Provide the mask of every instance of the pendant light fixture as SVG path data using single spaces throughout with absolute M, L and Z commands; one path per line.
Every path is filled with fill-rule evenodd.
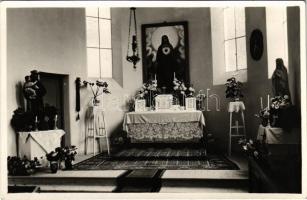
M 137 40 L 137 32 L 136 17 L 135 12 L 136 8 L 132 7 L 133 8 L 130 8 L 129 28 L 128 37 L 128 43 L 126 60 L 129 62 L 133 63 L 133 68 L 136 69 L 136 63 L 140 60 L 139 56 Z M 131 53 L 129 56 L 130 43 L 131 42 L 132 55 Z M 134 32 L 132 32 L 132 27 L 134 23 Z M 133 24 L 131 24 L 132 20 L 134 17 Z M 132 43 L 131 40 L 131 34 L 132 36 Z

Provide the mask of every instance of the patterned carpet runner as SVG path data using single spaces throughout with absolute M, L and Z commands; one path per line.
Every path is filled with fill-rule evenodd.
M 229 160 L 223 155 L 210 155 L 204 156 L 205 150 L 201 148 L 172 148 L 168 147 L 164 148 L 151 148 L 128 148 L 112 154 L 111 157 L 107 157 L 105 154 L 100 154 L 81 162 L 74 165 L 74 170 L 118 170 L 155 169 L 153 170 L 162 169 L 166 170 L 169 169 L 175 170 L 184 169 L 199 169 L 222 170 L 237 170 L 239 169 L 237 165 Z

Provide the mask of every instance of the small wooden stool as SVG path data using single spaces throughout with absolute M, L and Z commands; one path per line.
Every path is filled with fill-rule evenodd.
M 242 101 L 238 101 L 236 102 L 230 102 L 229 104 L 228 111 L 230 114 L 230 120 L 229 135 L 228 154 L 229 155 L 231 155 L 231 151 L 232 139 L 234 137 L 246 138 L 246 132 L 244 114 L 245 106 L 243 102 Z M 235 124 L 233 124 L 233 112 L 238 113 L 240 114 L 241 118 L 241 123 L 240 125 L 237 119 L 235 122 Z M 239 129 L 243 129 L 243 133 L 244 134 L 240 133 Z M 236 131 L 237 132 L 233 133 L 232 129 L 236 129 Z

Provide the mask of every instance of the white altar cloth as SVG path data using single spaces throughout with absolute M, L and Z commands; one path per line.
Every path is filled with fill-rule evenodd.
M 18 153 L 21 158 L 25 156 L 29 159 L 34 159 L 34 157 L 37 157 L 40 161 L 40 157 L 45 157 L 46 153 L 53 151 L 56 147 L 60 147 L 61 145 L 61 138 L 65 133 L 62 129 L 59 129 L 55 130 L 40 131 L 24 132 L 19 132 L 18 135 L 19 139 L 18 140 L 19 151 Z
M 181 111 L 164 110 L 162 111 L 154 111 L 136 112 L 132 112 L 126 113 L 124 119 L 123 128 L 125 131 L 129 131 L 128 130 L 127 124 L 152 123 L 166 123 L 187 122 L 198 122 L 202 125 L 205 126 L 205 119 L 202 112 L 200 111 L 185 111 L 187 110 Z

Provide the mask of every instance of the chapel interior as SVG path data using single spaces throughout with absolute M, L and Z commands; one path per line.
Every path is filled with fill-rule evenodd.
M 172 7 L 91 7 L 36 8 L 6 8 L 7 60 L 6 126 L 7 141 L 8 193 L 84 192 L 121 193 L 127 192 L 180 193 L 301 193 L 301 61 L 300 6 L 220 7 L 178 8 Z

